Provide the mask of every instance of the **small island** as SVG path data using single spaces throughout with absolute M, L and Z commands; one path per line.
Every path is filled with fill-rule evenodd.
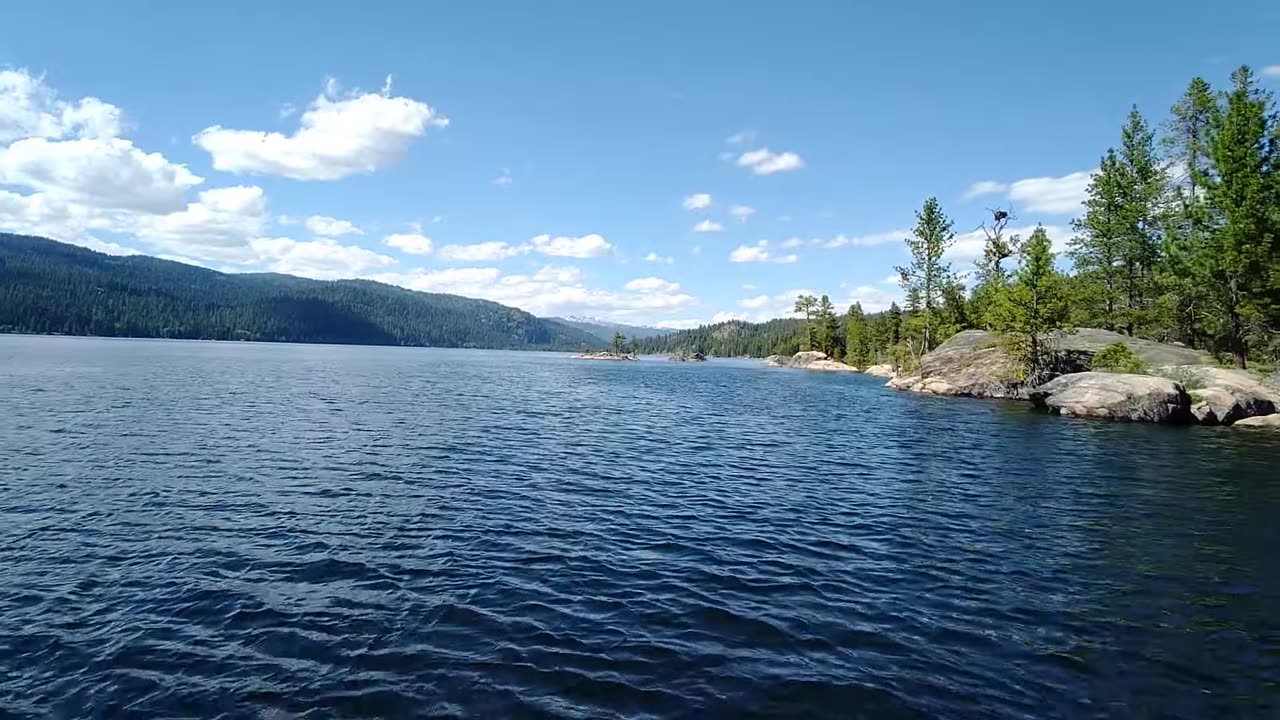
M 705 355 L 701 352 L 682 352 L 671 354 L 668 359 L 669 361 L 678 362 L 705 362 L 707 359 Z
M 584 348 L 580 354 L 573 356 L 573 359 L 613 361 L 637 361 L 634 338 L 629 344 L 622 334 L 616 331 L 612 339 L 611 349 L 599 351 L 590 351 Z

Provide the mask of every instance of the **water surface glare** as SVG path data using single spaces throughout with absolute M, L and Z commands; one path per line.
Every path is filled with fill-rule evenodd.
M 762 368 L 749 361 L 600 363 L 541 353 L 0 336 L 0 717 L 951 718 L 1272 718 L 1280 706 L 1280 433 L 1099 423 L 1048 418 L 1017 404 L 933 398 L 886 390 L 879 379 Z

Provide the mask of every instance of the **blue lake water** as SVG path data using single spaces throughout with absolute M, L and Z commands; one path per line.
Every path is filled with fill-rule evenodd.
M 886 390 L 879 379 L 762 368 L 754 361 L 604 363 L 540 353 L 0 336 L 0 717 L 953 718 L 1271 718 L 1280 712 L 1280 432 L 1094 423 L 1046 417 L 1019 404 L 933 398 Z

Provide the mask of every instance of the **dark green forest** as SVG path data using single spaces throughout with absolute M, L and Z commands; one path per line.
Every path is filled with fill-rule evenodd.
M 319 281 L 278 274 L 229 274 L 145 256 L 112 256 L 38 237 L 0 234 L 0 332 L 133 337 L 481 348 L 575 350 L 605 346 L 597 337 L 498 303 L 451 295 L 418 292 L 367 280 Z
M 1056 356 L 1051 338 L 1075 327 L 1093 327 L 1206 350 L 1235 367 L 1280 365 L 1280 124 L 1273 98 L 1247 66 L 1231 74 L 1229 88 L 1217 92 L 1202 78 L 1194 78 L 1162 123 L 1153 126 L 1135 106 L 1121 127 L 1116 146 L 1103 152 L 1064 253 L 1057 252 L 1042 226 L 1024 237 L 1005 231 L 1016 217 L 1016 208 L 994 208 L 981 226 L 986 238 L 984 253 L 972 268 L 953 268 L 946 255 L 956 238 L 953 222 L 933 197 L 916 213 L 917 224 L 905 241 L 910 260 L 897 269 L 905 297 L 904 305 L 870 317 L 856 304 L 841 313 L 826 295 L 797 297 L 794 310 L 805 318 L 791 325 L 730 323 L 700 328 L 640 343 L 640 347 L 661 350 L 701 349 L 708 353 L 761 355 L 813 348 L 860 366 L 881 362 L 912 370 L 923 356 L 960 330 L 974 328 L 994 331 L 1017 360 L 1028 382 L 1051 371 Z

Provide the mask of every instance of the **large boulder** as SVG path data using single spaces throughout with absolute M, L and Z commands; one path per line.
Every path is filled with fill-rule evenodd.
M 999 336 L 989 331 L 967 330 L 956 334 L 922 358 L 920 372 L 914 382 L 904 379 L 890 387 L 917 391 L 994 398 L 1026 398 L 1029 390 L 1018 379 L 1018 367 L 1001 346 Z M 1147 363 L 1152 366 L 1213 364 L 1210 355 L 1192 349 L 1135 338 L 1104 330 L 1083 328 L 1070 333 L 1055 334 L 1046 341 L 1059 351 L 1058 373 L 1084 372 L 1091 368 L 1093 355 L 1110 345 L 1119 342 L 1128 346 Z
M 857 372 L 857 368 L 844 363 L 833 360 L 825 353 L 818 351 L 802 351 L 790 357 L 774 355 L 765 358 L 764 363 L 769 366 L 831 372 Z
M 1181 385 L 1167 378 L 1143 375 L 1097 372 L 1084 372 L 1061 376 L 1031 391 L 1030 398 L 1035 404 L 1059 415 L 1127 421 L 1178 423 L 1191 421 L 1190 398 Z
M 1242 419 L 1273 414 L 1280 408 L 1280 391 L 1268 385 L 1262 377 L 1245 370 L 1193 365 L 1178 365 L 1159 368 L 1156 373 L 1180 383 L 1186 388 L 1191 400 L 1191 412 L 1196 421 L 1203 424 L 1232 424 Z
M 1244 418 L 1233 423 L 1233 427 L 1251 427 L 1280 429 L 1280 414 L 1272 414 L 1270 415 Z
M 863 373 L 879 377 L 892 378 L 896 374 L 892 365 L 886 364 L 876 364 L 863 369 Z

